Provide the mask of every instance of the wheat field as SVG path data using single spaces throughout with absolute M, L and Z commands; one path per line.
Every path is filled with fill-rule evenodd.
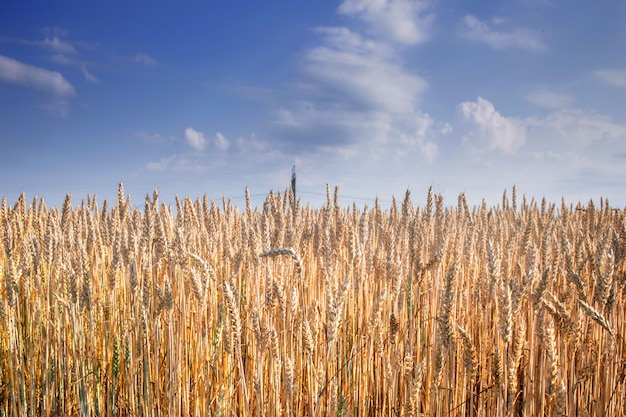
M 252 208 L 247 190 L 246 208 L 238 208 L 229 200 L 176 198 L 174 206 L 161 202 L 156 191 L 137 207 L 120 185 L 114 206 L 90 196 L 78 203 L 68 194 L 61 208 L 48 208 L 43 200 L 20 197 L 11 207 L 3 197 L 0 219 L 0 416 L 595 416 L 626 416 L 626 346 L 624 341 L 626 288 L 626 220 L 623 210 L 612 208 L 607 200 L 578 206 L 538 202 L 504 192 L 501 205 L 469 207 L 463 193 L 451 204 L 429 189 L 423 207 L 413 205 L 409 191 L 401 204 L 340 207 L 337 187 L 321 208 L 302 207 L 291 192 L 270 192 L 261 208 Z

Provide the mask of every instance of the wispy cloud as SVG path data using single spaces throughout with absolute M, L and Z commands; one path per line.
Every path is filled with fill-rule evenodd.
M 144 53 L 139 53 L 131 57 L 131 59 L 133 62 L 148 66 L 153 66 L 158 64 L 157 60 L 148 54 Z
M 427 13 L 431 2 L 399 0 L 372 2 L 357 0 L 347 0 L 340 5 L 338 12 L 364 21 L 372 27 L 369 37 L 348 27 L 319 27 L 314 30 L 319 36 L 319 44 L 303 53 L 301 84 L 295 89 L 298 98 L 289 105 L 281 105 L 273 124 L 273 133 L 290 152 L 325 152 L 345 160 L 371 160 L 380 163 L 407 158 L 433 161 L 439 153 L 435 138 L 435 121 L 426 113 L 420 110 L 420 99 L 429 84 L 413 70 L 409 70 L 404 66 L 401 53 L 409 45 L 414 45 L 427 40 L 433 15 Z
M 606 83 L 610 85 L 619 87 L 626 88 L 626 69 L 603 69 L 594 71 L 594 75 L 601 80 Z
M 495 49 L 501 50 L 510 49 L 519 49 L 531 51 L 544 51 L 548 49 L 537 31 L 525 28 L 516 28 L 509 30 L 494 30 L 486 21 L 482 21 L 472 15 L 466 15 L 463 20 L 462 25 L 462 32 L 463 36 L 473 41 L 483 43 Z
M 459 109 L 464 118 L 472 122 L 478 130 L 465 137 L 465 141 L 481 141 L 485 140 L 488 142 L 486 150 L 498 150 L 509 154 L 513 153 L 523 146 L 526 140 L 526 129 L 522 121 L 512 118 L 503 116 L 497 111 L 491 102 L 480 97 L 474 102 L 464 102 L 459 105 Z
M 60 54 L 55 54 L 49 57 L 52 61 L 58 64 L 71 67 L 76 68 L 81 71 L 85 80 L 96 84 L 102 82 L 99 78 L 90 71 L 88 69 L 89 63 L 75 56 L 70 57 L 66 55 Z
M 562 109 L 571 106 L 573 102 L 573 98 L 566 94 L 544 89 L 538 89 L 530 92 L 525 98 L 532 104 L 539 107 L 550 109 Z
M 345 160 L 355 161 L 359 159 L 382 161 L 388 158 L 394 159 L 411 157 L 415 159 L 423 158 L 428 161 L 434 160 L 438 153 L 438 147 L 433 137 L 433 129 L 435 122 L 429 115 L 418 110 L 403 114 L 398 114 L 377 110 L 358 110 L 341 108 L 341 104 L 319 108 L 312 103 L 300 103 L 290 108 L 283 108 L 278 112 L 274 125 L 273 135 L 281 140 L 286 151 L 300 155 L 309 154 L 318 152 L 334 154 Z
M 26 64 L 8 57 L 0 55 L 0 80 L 9 83 L 51 94 L 62 96 L 70 96 L 75 95 L 75 88 L 58 72 L 52 71 Z
M 354 104 L 365 105 L 371 109 L 384 109 L 394 112 L 407 112 L 413 110 L 419 96 L 427 87 L 427 82 L 418 76 L 404 70 L 389 54 L 388 49 L 372 41 L 365 40 L 359 35 L 345 28 L 321 28 L 317 31 L 324 36 L 324 45 L 310 50 L 306 55 L 305 69 L 316 79 L 345 98 L 350 98 Z
M 52 38 L 46 37 L 42 43 L 40 44 L 44 47 L 60 53 L 76 53 L 76 50 L 74 46 L 68 42 L 60 39 L 56 36 L 50 37 Z
M 392 41 L 405 44 L 419 44 L 430 39 L 435 14 L 431 10 L 431 2 L 426 0 L 346 0 L 339 6 L 338 13 L 356 17 L 370 24 L 376 33 Z
M 222 133 L 218 132 L 217 132 L 215 136 L 215 140 L 214 142 L 217 148 L 224 151 L 228 149 L 229 147 L 229 142 Z
M 362 149 L 369 144 L 380 143 L 387 138 L 392 127 L 390 116 L 384 112 L 368 111 L 357 111 L 350 109 L 342 109 L 338 106 L 327 108 L 318 108 L 314 103 L 308 102 L 294 103 L 290 108 L 281 108 L 277 113 L 274 123 L 274 134 L 283 140 L 290 151 L 297 151 L 306 152 L 332 149 L 345 155 L 349 155 L 348 148 L 356 146 Z
M 25 45 L 33 46 L 45 49 L 61 54 L 73 54 L 78 53 L 74 45 L 68 41 L 61 39 L 60 35 L 54 34 L 50 34 L 42 40 L 38 40 L 16 39 L 15 42 Z
M 221 133 L 217 132 L 214 137 L 210 140 L 206 138 L 204 133 L 190 127 L 185 129 L 184 135 L 184 139 L 186 143 L 196 151 L 202 151 L 206 149 L 207 145 L 211 145 L 216 149 L 222 151 L 228 150 L 230 145 L 230 141 Z
M 81 70 L 85 79 L 86 80 L 93 83 L 100 83 L 101 81 L 97 77 L 87 70 L 87 68 L 84 64 L 81 68 Z
M 184 136 L 186 143 L 194 149 L 200 151 L 204 150 L 207 142 L 203 132 L 197 131 L 190 127 L 185 129 Z

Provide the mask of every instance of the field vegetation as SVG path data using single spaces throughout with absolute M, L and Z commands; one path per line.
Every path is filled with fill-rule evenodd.
M 624 340 L 626 289 L 626 221 L 623 210 L 612 208 L 607 200 L 578 206 L 517 198 L 515 189 L 497 205 L 469 207 L 463 193 L 451 204 L 429 189 L 422 207 L 412 204 L 410 193 L 387 209 L 339 205 L 336 188 L 321 208 L 302 207 L 290 191 L 269 193 L 262 207 L 235 207 L 230 200 L 176 199 L 174 207 L 160 201 L 156 191 L 137 207 L 120 184 L 117 202 L 99 204 L 92 195 L 78 204 L 68 194 L 62 208 L 48 208 L 43 200 L 20 198 L 11 206 L 3 198 L 0 217 L 0 416 L 421 416 L 626 416 L 626 345 Z

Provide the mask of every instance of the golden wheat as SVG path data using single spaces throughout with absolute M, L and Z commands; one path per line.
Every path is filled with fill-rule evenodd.
M 157 191 L 146 197 L 143 209 L 136 209 L 120 183 L 116 201 L 99 203 L 94 195 L 77 205 L 68 193 L 60 210 L 35 197 L 30 205 L 22 194 L 12 207 L 3 197 L 0 215 L 0 416 L 175 415 L 317 416 L 334 415 L 443 416 L 626 415 L 626 218 L 623 210 L 611 208 L 606 200 L 577 206 L 528 200 L 513 188 L 510 201 L 505 191 L 501 206 L 469 206 L 464 193 L 450 208 L 430 187 L 424 207 L 414 206 L 408 191 L 399 208 L 394 197 L 391 207 L 340 207 L 337 186 L 320 209 L 301 205 L 291 192 L 270 192 L 261 208 L 252 207 L 248 189 L 243 211 L 225 197 L 218 203 L 207 198 L 176 198 L 174 208 L 159 200 Z

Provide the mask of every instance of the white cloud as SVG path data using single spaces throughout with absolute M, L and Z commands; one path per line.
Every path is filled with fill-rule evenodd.
M 488 100 L 478 97 L 477 101 L 473 102 L 463 102 L 458 106 L 465 119 L 470 120 L 478 129 L 478 133 L 472 132 L 465 140 L 473 140 L 475 136 L 479 136 L 478 141 L 485 140 L 488 142 L 487 150 L 499 150 L 509 154 L 513 153 L 523 146 L 526 140 L 526 127 L 522 121 L 512 118 L 502 116 Z
M 393 49 L 385 43 L 370 39 L 364 38 L 359 34 L 345 27 L 319 27 L 314 30 L 323 36 L 326 44 L 331 45 L 337 49 L 356 54 L 364 55 L 365 54 L 371 54 L 382 57 L 387 57 L 393 53 Z
M 309 73 L 331 91 L 339 92 L 343 100 L 351 100 L 353 104 L 364 105 L 371 109 L 384 109 L 391 112 L 412 112 L 419 96 L 427 87 L 427 83 L 421 78 L 406 71 L 396 63 L 390 54 L 391 50 L 374 42 L 363 39 L 359 35 L 344 28 L 326 28 L 319 31 L 326 36 L 324 45 L 310 50 L 306 55 L 305 67 Z
M 560 109 L 571 106 L 573 100 L 571 96 L 553 91 L 549 90 L 542 89 L 530 92 L 525 98 L 532 104 L 539 107 L 551 109 Z
M 440 134 L 446 135 L 452 133 L 453 129 L 452 125 L 446 122 L 442 127 L 440 131 L 442 133 Z
M 60 37 L 66 37 L 66 32 L 60 29 L 55 29 L 53 30 L 44 30 L 46 36 L 43 41 L 38 41 L 19 39 L 16 41 L 19 43 L 51 50 L 60 54 L 74 54 L 78 52 L 70 42 L 64 41 Z
M 79 58 L 71 57 L 61 54 L 55 54 L 49 57 L 55 63 L 76 68 L 80 70 L 83 75 L 85 80 L 94 83 L 99 83 L 102 81 L 88 70 L 87 67 L 88 63 L 84 61 Z
M 285 142 L 296 147 L 300 150 L 305 150 L 327 148 L 346 148 L 354 145 L 361 146 L 373 143 L 383 144 L 388 142 L 389 133 L 392 127 L 390 114 L 378 111 L 355 111 L 350 109 L 332 108 L 318 108 L 310 103 L 303 102 L 294 104 L 292 108 L 283 108 L 278 111 L 274 126 L 281 137 L 285 137 Z
M 217 148 L 223 151 L 227 150 L 229 146 L 229 142 L 224 136 L 224 135 L 219 132 L 217 132 L 215 136 L 215 144 Z
M 134 62 L 148 66 L 152 66 L 157 65 L 158 62 L 151 56 L 149 54 L 143 53 L 139 53 L 135 55 L 130 59 Z
M 431 140 L 433 120 L 429 115 L 418 111 L 405 114 L 396 114 L 383 111 L 355 111 L 347 109 L 329 108 L 318 109 L 304 104 L 289 109 L 282 109 L 274 123 L 277 135 L 284 138 L 285 144 L 290 151 L 301 154 L 308 154 L 318 152 L 326 152 L 338 155 L 345 160 L 357 161 L 357 159 L 382 161 L 386 158 L 413 158 L 422 157 L 431 162 L 437 154 L 437 144 Z
M 424 34 L 401 29 L 407 21 L 418 22 L 422 12 L 431 3 L 408 1 L 386 1 L 372 2 L 347 0 L 340 6 L 339 13 L 359 18 L 373 25 L 375 37 L 367 37 L 346 27 L 324 27 L 315 29 L 322 39 L 320 45 L 305 52 L 303 63 L 306 78 L 294 86 L 298 96 L 291 106 L 283 106 L 278 110 L 273 125 L 273 136 L 280 138 L 282 149 L 296 155 L 325 155 L 355 164 L 379 163 L 386 166 L 404 160 L 420 160 L 433 161 L 438 154 L 435 121 L 419 109 L 420 97 L 428 87 L 427 82 L 413 71 L 409 71 L 403 64 L 398 43 L 417 43 L 424 40 Z M 398 32 L 391 32 L 391 26 L 383 31 L 384 24 L 399 23 Z M 405 9 L 406 14 L 398 12 Z
M 186 128 L 185 130 L 184 137 L 187 144 L 196 150 L 201 151 L 205 148 L 206 144 L 206 140 L 204 136 L 204 133 L 197 131 L 192 128 Z
M 610 85 L 619 87 L 626 88 L 626 69 L 610 70 L 605 69 L 601 70 L 594 71 L 594 75 L 604 82 Z
M 75 89 L 60 73 L 29 65 L 5 56 L 0 55 L 0 80 L 25 87 L 60 96 L 70 96 L 75 94 Z
M 76 49 L 68 42 L 60 40 L 56 35 L 52 37 L 46 37 L 42 43 L 41 41 L 42 46 L 57 52 L 62 53 L 76 53 Z
M 405 44 L 419 44 L 429 39 L 435 14 L 429 12 L 432 2 L 424 0 L 346 0 L 339 6 L 338 13 L 348 15 L 355 16 L 372 25 L 375 31 L 393 41 Z
M 607 116 L 593 111 L 580 109 L 566 109 L 555 111 L 544 117 L 513 118 L 501 115 L 489 101 L 480 98 L 475 102 L 468 102 L 458 105 L 463 116 L 472 122 L 469 133 L 462 138 L 470 145 L 469 150 L 480 150 L 466 154 L 463 158 L 472 162 L 484 172 L 498 173 L 494 181 L 503 180 L 508 176 L 512 182 L 530 184 L 535 192 L 542 188 L 557 193 L 580 193 L 581 187 L 597 192 L 593 185 L 614 181 L 626 174 L 623 161 L 626 154 L 626 125 L 616 122 Z M 483 151 L 498 150 L 510 155 L 506 158 L 489 158 Z M 571 190 L 558 189 L 559 184 Z M 467 170 L 469 165 L 464 161 Z M 619 192 L 614 188 L 613 193 Z
M 487 22 L 481 21 L 472 15 L 466 15 L 463 20 L 463 36 L 474 41 L 484 43 L 495 49 L 503 50 L 506 49 L 520 49 L 532 51 L 543 51 L 548 48 L 541 39 L 537 31 L 524 28 L 518 28 L 507 31 L 497 31 L 492 29 Z
M 82 66 L 81 69 L 82 72 L 86 80 L 93 83 L 100 83 L 101 81 L 95 76 L 87 70 L 86 66 Z
M 212 140 L 206 138 L 204 133 L 190 127 L 185 129 L 184 136 L 185 141 L 189 146 L 198 151 L 203 151 L 209 143 L 217 149 L 222 151 L 226 151 L 230 146 L 230 142 L 221 132 L 217 132 Z

